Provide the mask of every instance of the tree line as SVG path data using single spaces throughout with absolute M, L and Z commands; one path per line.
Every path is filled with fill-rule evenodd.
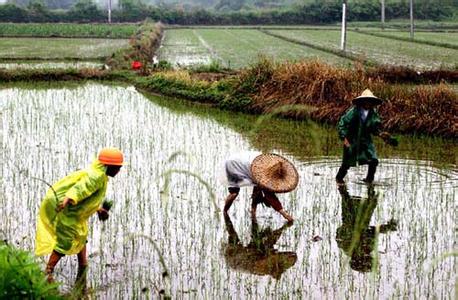
M 201 9 L 185 10 L 178 7 L 149 5 L 137 0 L 122 0 L 120 7 L 112 11 L 112 22 L 138 22 L 147 18 L 167 24 L 188 25 L 253 25 L 284 24 L 326 24 L 339 22 L 341 18 L 341 0 L 316 1 L 281 9 L 267 10 L 249 10 L 220 12 L 208 9 Z M 68 10 L 50 10 L 41 0 L 34 0 L 25 6 L 9 3 L 0 6 L 0 22 L 76 22 L 80 23 L 89 22 L 106 22 L 108 13 L 91 0 L 79 0 Z M 380 19 L 380 5 L 379 0 L 373 1 L 349 1 L 347 21 L 376 21 Z M 415 19 L 442 20 L 452 18 L 456 8 L 452 5 L 438 5 L 432 1 L 423 1 L 415 4 Z M 407 1 L 387 1 L 385 13 L 387 19 L 409 18 L 409 6 Z

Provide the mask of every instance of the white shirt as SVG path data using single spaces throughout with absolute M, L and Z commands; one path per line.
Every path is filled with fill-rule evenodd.
M 255 185 L 252 178 L 251 169 L 251 165 L 254 159 L 261 154 L 261 152 L 253 151 L 246 151 L 244 152 L 236 153 L 232 155 L 225 161 L 224 165 L 227 182 L 229 187 L 236 187 L 249 186 Z
M 363 122 L 365 122 L 367 118 L 369 111 L 370 110 L 362 109 L 361 110 L 361 118 Z

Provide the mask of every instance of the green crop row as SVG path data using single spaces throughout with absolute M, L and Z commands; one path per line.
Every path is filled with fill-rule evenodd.
M 81 37 L 104 38 L 130 38 L 139 26 L 135 24 L 84 24 L 50 23 L 37 24 L 25 23 L 20 23 L 16 24 L 12 23 L 0 23 L 0 36 L 23 36 L 32 37 L 30 36 L 39 37 Z

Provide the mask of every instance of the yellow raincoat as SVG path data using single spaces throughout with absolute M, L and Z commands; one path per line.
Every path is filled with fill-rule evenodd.
M 53 189 L 48 190 L 42 202 L 37 222 L 36 247 L 35 254 L 39 256 L 49 254 L 54 250 L 65 255 L 70 255 L 79 253 L 86 243 L 88 232 L 87 219 L 100 208 L 106 192 L 108 180 L 106 173 L 106 166 L 96 159 L 87 169 L 74 172 L 59 181 L 53 185 Z M 56 208 L 66 197 L 73 199 L 76 203 L 68 205 L 65 209 L 58 213 L 56 212 Z

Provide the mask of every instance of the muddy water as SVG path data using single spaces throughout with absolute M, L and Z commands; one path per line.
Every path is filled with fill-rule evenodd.
M 257 126 L 255 117 L 221 112 L 165 99 L 148 98 L 131 87 L 107 86 L 92 83 L 82 86 L 42 86 L 38 89 L 22 86 L 3 87 L 0 92 L 1 132 L 0 237 L 22 248 L 33 250 L 36 215 L 47 186 L 36 177 L 51 183 L 70 172 L 86 166 L 103 146 L 114 145 L 124 150 L 128 164 L 109 184 L 108 198 L 114 201 L 110 219 L 104 224 L 92 217 L 88 245 L 90 267 L 88 278 L 92 293 L 101 299 L 157 297 L 160 289 L 176 298 L 310 298 L 425 297 L 452 298 L 455 282 L 455 262 L 452 257 L 437 261 L 440 256 L 454 250 L 456 191 L 458 176 L 456 169 L 457 143 L 448 141 L 401 137 L 401 147 L 395 151 L 377 143 L 381 160 L 373 190 L 362 184 L 359 179 L 365 175 L 365 167 L 352 169 L 348 175 L 346 189 L 337 189 L 333 179 L 339 164 L 339 149 L 334 130 L 310 124 L 287 121 L 266 121 Z M 226 156 L 238 150 L 270 150 L 284 155 L 295 163 L 301 176 L 299 186 L 294 192 L 278 196 L 286 208 L 297 220 L 292 226 L 286 226 L 282 218 L 269 208 L 259 206 L 257 224 L 248 217 L 250 189 L 243 189 L 230 211 L 230 218 L 225 220 L 213 205 L 211 194 L 215 194 L 217 204 L 221 209 L 226 192 L 217 177 L 220 165 Z M 56 279 L 63 282 L 62 291 L 69 291 L 76 276 L 76 257 L 67 257 L 56 267 Z M 366 211 L 360 242 L 351 244 L 354 211 Z M 167 187 L 163 174 L 172 169 L 192 173 L 208 183 L 212 193 L 194 176 L 174 172 Z M 357 250 L 350 256 L 349 246 Z M 159 262 L 163 257 L 165 267 Z

